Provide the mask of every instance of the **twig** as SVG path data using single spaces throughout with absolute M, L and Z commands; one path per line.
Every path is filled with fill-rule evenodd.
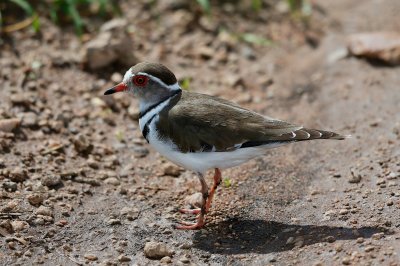
M 32 16 L 14 24 L 5 26 L 3 27 L 2 32 L 9 33 L 20 30 L 29 26 L 34 21 L 35 17 L 36 16 Z

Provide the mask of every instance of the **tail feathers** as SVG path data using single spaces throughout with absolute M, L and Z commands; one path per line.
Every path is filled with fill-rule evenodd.
M 322 130 L 311 129 L 305 128 L 303 128 L 293 132 L 297 135 L 293 138 L 298 141 L 306 140 L 321 139 L 328 139 L 343 140 L 351 136 L 342 135 L 334 132 Z
M 279 145 L 293 142 L 310 140 L 319 139 L 328 139 L 343 140 L 352 136 L 348 135 L 343 135 L 333 132 L 321 130 L 302 128 L 289 133 L 282 134 L 282 135 L 269 138 L 269 140 L 261 141 L 248 141 L 240 145 L 240 148 L 245 148 L 249 147 L 262 146 L 266 145 L 270 147 L 277 144 Z
M 281 135 L 273 138 L 274 140 L 279 141 L 301 141 L 317 139 L 332 139 L 341 140 L 351 137 L 348 135 L 342 135 L 334 132 L 321 130 L 312 129 L 304 128 L 300 128 L 300 129 L 287 133 Z

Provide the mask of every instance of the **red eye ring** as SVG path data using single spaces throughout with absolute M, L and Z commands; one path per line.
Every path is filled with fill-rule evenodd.
M 138 86 L 142 87 L 146 85 L 148 81 L 148 77 L 144 75 L 138 75 L 133 77 L 133 83 L 137 86 Z

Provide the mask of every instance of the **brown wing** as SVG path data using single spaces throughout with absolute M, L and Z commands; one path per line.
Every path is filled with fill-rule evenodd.
M 180 101 L 173 107 L 169 111 L 161 113 L 159 121 L 160 125 L 159 132 L 161 136 L 169 137 L 183 152 L 190 152 L 213 149 L 217 151 L 224 151 L 233 150 L 242 146 L 245 147 L 267 144 L 270 142 L 278 142 L 302 140 L 316 138 L 320 138 L 324 135 L 321 131 L 305 129 L 300 126 L 295 125 L 282 121 L 263 116 L 252 111 L 243 108 L 228 101 L 207 95 L 187 92 L 183 92 Z

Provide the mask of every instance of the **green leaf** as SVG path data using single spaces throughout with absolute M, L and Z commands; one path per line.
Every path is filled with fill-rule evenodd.
M 255 34 L 251 33 L 245 33 L 241 35 L 240 35 L 239 39 L 240 39 L 246 42 L 257 45 L 264 46 L 268 46 L 272 44 L 273 43 L 269 40 L 265 38 Z
M 257 12 L 261 10 L 262 6 L 262 0 L 252 0 L 252 6 L 253 10 Z
M 34 17 L 32 22 L 32 26 L 34 30 L 36 33 L 40 31 L 40 22 L 39 18 L 37 14 L 34 14 Z
M 191 78 L 187 77 L 183 79 L 180 83 L 181 88 L 185 90 L 188 90 L 189 92 L 190 88 L 190 79 Z
M 227 188 L 231 187 L 232 184 L 230 179 L 228 178 L 224 178 L 224 186 Z
M 84 25 L 80 15 L 77 9 L 76 8 L 76 2 L 75 2 L 72 0 L 67 0 L 67 11 L 66 13 L 71 17 L 78 35 L 82 35 L 83 31 L 83 25 Z
M 196 0 L 201 7 L 202 9 L 205 13 L 210 14 L 211 10 L 211 8 L 209 0 Z

